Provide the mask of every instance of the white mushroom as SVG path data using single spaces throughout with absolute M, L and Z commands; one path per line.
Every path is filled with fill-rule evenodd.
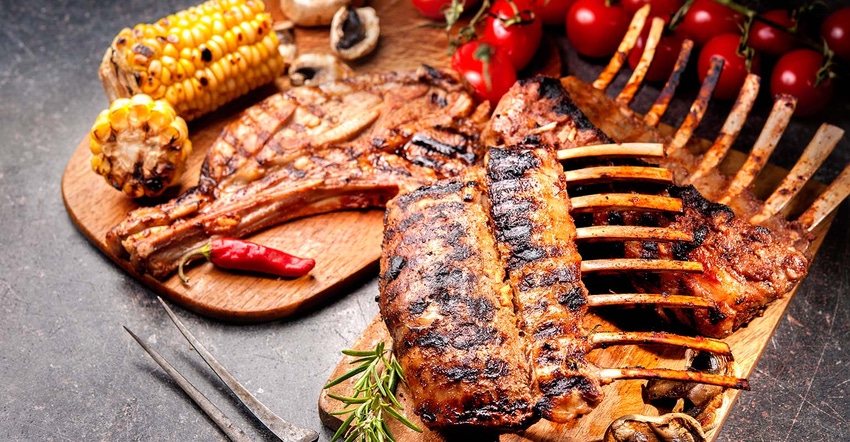
M 339 8 L 351 4 L 355 6 L 360 6 L 365 2 L 362 0 L 281 0 L 281 8 L 283 13 L 294 23 L 299 26 L 324 26 L 330 24 L 334 15 Z
M 282 22 L 276 22 L 273 27 L 273 29 L 277 36 L 279 41 L 278 49 L 283 59 L 287 66 L 291 65 L 295 59 L 297 54 L 297 48 L 295 40 L 294 25 L 291 21 L 286 21 Z
M 379 21 L 376 11 L 370 7 L 356 8 L 349 6 L 338 9 L 333 18 L 330 34 L 330 47 L 341 58 L 345 60 L 354 60 L 369 54 L 376 48 L 380 32 Z
M 289 71 L 289 75 L 292 85 L 297 86 L 305 85 L 309 86 L 313 86 L 330 81 L 347 78 L 353 75 L 354 71 L 347 65 L 332 54 L 327 54 L 307 53 L 297 57 L 290 67 Z

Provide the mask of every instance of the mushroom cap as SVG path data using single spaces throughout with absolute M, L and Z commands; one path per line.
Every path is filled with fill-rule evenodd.
M 280 0 L 281 9 L 288 19 L 299 26 L 325 26 L 330 24 L 335 13 L 340 7 L 344 7 L 351 4 L 358 6 L 363 4 L 365 0 Z
M 335 13 L 331 24 L 330 39 L 331 49 L 341 58 L 345 60 L 354 60 L 370 54 L 377 47 L 380 31 L 379 18 L 374 8 L 369 7 L 355 8 L 351 6 L 341 8 Z

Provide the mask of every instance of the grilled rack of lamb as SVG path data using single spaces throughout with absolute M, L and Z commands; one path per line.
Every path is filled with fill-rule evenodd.
M 583 261 L 575 245 L 581 236 L 572 221 L 566 178 L 555 152 L 531 135 L 524 145 L 489 149 L 484 168 L 473 167 L 461 178 L 444 180 L 398 196 L 388 204 L 381 268 L 381 312 L 394 343 L 394 351 L 404 369 L 417 413 L 430 428 L 461 427 L 516 429 L 531 424 L 538 416 L 561 424 L 589 412 L 604 397 L 600 385 L 624 378 L 657 378 L 704 383 L 747 389 L 747 381 L 736 377 L 683 370 L 632 368 L 598 368 L 585 358 L 594 347 L 637 343 L 681 346 L 731 357 L 729 347 L 721 341 L 659 333 L 584 331 L 582 320 L 597 295 L 589 295 L 581 279 L 584 273 L 635 267 L 661 272 L 700 272 L 700 263 L 676 261 L 628 260 Z M 682 307 L 700 308 L 688 299 L 678 299 Z M 670 236 L 665 230 L 655 230 L 660 241 Z M 662 197 L 646 196 L 650 200 L 668 201 Z M 637 228 L 635 236 L 647 236 Z

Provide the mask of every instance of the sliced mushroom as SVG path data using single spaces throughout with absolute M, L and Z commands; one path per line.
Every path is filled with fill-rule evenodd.
M 705 429 L 711 429 L 719 424 L 719 418 L 718 411 L 726 399 L 725 389 L 721 387 L 689 382 L 685 382 L 661 380 L 650 380 L 643 388 L 643 400 L 663 410 L 674 411 L 680 411 L 694 417 Z M 689 370 L 725 375 L 737 375 L 737 366 L 734 361 L 711 353 L 688 350 L 685 357 Z
M 299 26 L 324 26 L 330 24 L 334 15 L 339 8 L 347 6 L 351 4 L 355 6 L 360 6 L 365 2 L 362 0 L 281 0 L 281 8 L 283 13 L 294 23 Z
M 688 415 L 680 413 L 669 413 L 664 415 L 656 417 L 641 415 L 626 415 L 616 420 L 610 424 L 603 438 L 603 442 L 631 442 L 635 441 L 658 442 L 706 442 L 707 438 L 700 424 L 695 419 Z
M 348 6 L 339 9 L 334 16 L 331 26 L 330 37 L 331 49 L 341 58 L 345 60 L 354 60 L 369 54 L 376 48 L 380 32 L 379 20 L 375 9 L 369 7 L 357 8 Z
M 286 21 L 282 22 L 276 22 L 273 27 L 273 28 L 279 40 L 278 49 L 284 61 L 287 65 L 291 65 L 297 56 L 297 47 L 295 41 L 294 24 L 290 21 Z
M 346 78 L 351 76 L 355 73 L 351 68 L 332 54 L 327 54 L 307 53 L 297 57 L 290 67 L 289 74 L 292 85 L 297 86 L 305 85 L 310 86 L 314 86 L 326 82 Z

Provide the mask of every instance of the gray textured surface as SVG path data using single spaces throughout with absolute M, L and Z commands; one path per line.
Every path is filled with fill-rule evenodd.
M 66 162 L 98 113 L 107 104 L 95 71 L 103 50 L 121 27 L 155 19 L 193 3 L 189 0 L 153 2 L 104 1 L 0 1 L 0 248 L 0 440 L 28 441 L 139 440 L 223 440 L 223 435 L 187 400 L 120 327 L 126 325 L 157 348 L 245 429 L 253 426 L 199 358 L 193 354 L 156 303 L 152 293 L 120 270 L 84 239 L 64 211 L 59 185 Z M 753 392 L 743 393 L 718 439 L 724 441 L 753 440 L 843 440 L 850 429 L 850 368 L 850 356 L 844 342 L 850 338 L 850 270 L 850 205 L 845 202 L 821 252 L 751 378 Z M 374 280 L 353 288 L 349 294 L 302 317 L 259 325 L 237 326 L 208 320 L 176 307 L 176 311 L 201 341 L 260 399 L 290 422 L 318 429 L 325 441 L 331 434 L 322 428 L 316 413 L 317 394 L 343 349 L 352 342 L 376 312 Z M 782 141 L 779 163 L 787 166 L 817 126 L 803 121 Z M 819 177 L 830 180 L 850 159 L 850 147 L 846 139 Z M 847 98 L 836 100 L 827 119 L 850 130 Z M 584 79 L 592 79 L 600 66 L 569 56 L 568 65 Z

